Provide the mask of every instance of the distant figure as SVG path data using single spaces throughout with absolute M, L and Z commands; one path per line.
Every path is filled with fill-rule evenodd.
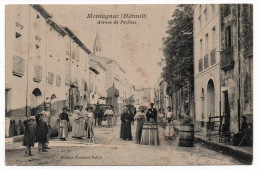
M 172 140 L 173 134 L 174 136 L 173 122 L 174 116 L 170 106 L 168 108 L 167 106 L 167 111 L 165 115 L 166 123 L 165 134 L 165 138 L 168 139 Z
M 146 115 L 144 111 L 144 107 L 142 106 L 140 106 L 140 111 L 136 113 L 136 115 L 134 117 L 135 120 L 137 120 L 136 136 L 136 144 L 140 144 L 142 132 L 143 125 L 146 119 Z
M 64 107 L 63 110 L 63 114 L 62 112 L 59 116 L 59 136 L 60 140 L 65 141 L 66 139 L 67 137 L 68 139 L 68 127 L 69 119 L 67 111 L 68 111 L 67 107 Z
M 50 106 L 46 104 L 43 111 L 41 113 L 43 116 L 43 121 L 47 123 L 49 133 L 47 135 L 47 141 L 44 145 L 45 149 L 51 149 L 48 147 L 49 141 L 49 140 L 51 133 L 50 135 L 51 131 L 51 127 L 50 122 L 51 117 L 49 109 L 50 109 Z
M 131 121 L 133 121 L 133 120 L 132 116 L 128 110 L 129 109 L 125 106 L 124 106 L 122 115 L 121 116 L 121 129 L 120 138 L 124 139 L 125 140 L 132 140 L 131 127 Z
M 105 111 L 104 115 L 107 116 L 107 123 L 109 128 L 112 128 L 113 127 L 112 120 L 112 119 L 114 115 L 114 113 L 110 105 L 109 108 Z
M 29 117 L 27 121 L 26 119 L 24 122 L 24 133 L 23 142 L 23 146 L 26 146 L 25 156 L 27 157 L 29 156 L 33 156 L 31 152 L 31 147 L 34 147 L 34 143 L 36 142 L 35 140 L 36 136 L 34 135 L 36 135 L 36 131 L 34 121 L 35 121 L 33 117 Z
M 157 122 L 157 111 L 154 107 L 153 109 L 154 104 L 152 103 L 151 102 L 150 107 L 147 112 L 147 121 L 153 121 Z
M 48 127 L 46 122 L 43 121 L 44 116 L 41 114 L 40 113 L 37 121 L 36 130 L 36 140 L 38 143 L 38 151 L 47 152 L 47 149 L 46 151 L 44 145 L 47 141 Z
M 102 124 L 104 112 L 102 108 L 100 107 L 99 106 L 98 113 L 98 126 L 102 127 Z
M 90 106 L 86 108 L 86 112 L 87 110 L 85 117 L 85 123 L 86 121 L 85 126 L 86 133 L 88 140 L 88 142 L 94 144 L 94 133 L 93 129 L 94 119 L 94 113 L 92 111 L 93 107 Z

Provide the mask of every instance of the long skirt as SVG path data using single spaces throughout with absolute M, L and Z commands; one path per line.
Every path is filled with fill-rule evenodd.
M 68 121 L 66 120 L 61 120 L 59 128 L 59 138 L 68 138 Z
M 165 137 L 168 137 L 169 138 L 174 136 L 174 132 L 173 125 L 172 121 L 169 122 L 169 121 L 166 122 L 165 133 Z
M 87 120 L 89 121 L 86 121 L 85 127 L 87 138 L 90 139 L 94 137 L 93 125 L 93 121 L 91 120 Z
M 84 137 L 85 128 L 84 130 L 85 123 L 84 119 L 79 119 L 81 120 L 74 120 L 73 124 L 72 133 L 72 137 L 77 137 L 75 138 L 83 137 Z
M 127 122 L 121 122 L 121 127 L 120 138 L 125 139 L 132 139 L 131 126 L 131 122 L 129 121 L 125 121 Z
M 140 144 L 145 145 L 159 145 L 159 137 L 158 126 L 156 122 L 144 122 L 142 131 Z
M 136 133 L 136 143 L 140 143 L 141 139 L 142 130 L 143 126 L 143 123 L 139 123 L 137 124 Z
M 112 116 L 108 115 L 110 116 L 107 116 L 107 121 L 108 127 L 113 127 L 112 120 Z

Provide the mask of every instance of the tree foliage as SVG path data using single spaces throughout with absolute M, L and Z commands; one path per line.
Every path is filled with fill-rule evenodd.
M 166 32 L 168 36 L 163 38 L 163 51 L 165 58 L 166 65 L 163 69 L 162 76 L 167 83 L 169 90 L 169 94 L 183 87 L 193 87 L 193 12 L 192 5 L 187 4 L 183 4 L 177 6 L 172 16 L 173 18 L 168 21 L 168 27 Z

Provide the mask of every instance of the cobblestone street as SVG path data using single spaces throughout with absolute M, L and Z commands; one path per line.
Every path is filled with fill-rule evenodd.
M 70 138 L 67 141 L 63 142 L 57 139 L 51 139 L 49 147 L 52 148 L 45 153 L 38 153 L 36 146 L 32 150 L 34 156 L 30 157 L 24 157 L 24 150 L 20 142 L 8 143 L 6 145 L 6 165 L 226 165 L 241 164 L 234 159 L 203 147 L 199 144 L 195 144 L 193 148 L 178 147 L 178 139 L 171 141 L 165 141 L 163 137 L 163 129 L 159 128 L 161 146 L 147 146 L 134 144 L 134 141 L 124 141 L 119 138 L 120 129 L 120 125 L 111 128 L 102 127 L 104 128 L 95 127 L 94 132 L 95 130 L 96 141 L 94 145 L 89 145 L 85 139 L 81 140 L 77 140 Z M 136 122 L 132 127 L 132 133 L 134 138 Z

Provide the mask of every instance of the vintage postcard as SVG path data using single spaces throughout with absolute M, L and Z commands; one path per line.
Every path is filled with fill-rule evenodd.
M 19 166 L 118 165 L 251 165 L 253 160 L 253 4 L 218 4 L 163 4 L 91 5 L 83 4 L 79 5 L 17 4 L 5 4 L 5 165 L 10 166 Z

